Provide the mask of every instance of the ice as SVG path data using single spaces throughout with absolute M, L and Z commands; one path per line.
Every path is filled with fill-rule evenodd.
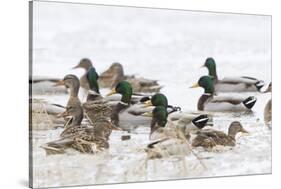
M 152 79 L 157 79 L 164 88 L 160 91 L 168 96 L 170 104 L 181 107 L 183 111 L 190 111 L 195 110 L 197 101 L 202 90 L 189 88 L 200 76 L 207 74 L 207 70 L 200 67 L 208 56 L 214 57 L 217 63 L 217 69 L 219 77 L 230 76 L 252 76 L 270 82 L 271 78 L 271 42 L 270 17 L 262 16 L 163 10 L 66 4 L 42 2 L 34 2 L 33 75 L 61 78 L 67 73 L 82 74 L 83 70 L 71 70 L 81 58 L 87 57 L 91 59 L 99 73 L 108 68 L 110 64 L 117 61 L 123 64 L 126 74 L 133 74 Z M 121 136 L 129 133 L 113 132 L 110 141 L 110 149 L 98 155 L 89 155 L 81 154 L 73 150 L 64 155 L 46 156 L 44 150 L 40 146 L 45 143 L 58 138 L 61 129 L 33 132 L 33 159 L 34 187 L 44 187 L 110 183 L 187 178 L 271 173 L 271 131 L 263 124 L 263 108 L 272 95 L 266 94 L 249 93 L 236 95 L 255 95 L 258 100 L 252 113 L 245 114 L 237 113 L 217 113 L 214 119 L 214 128 L 226 132 L 231 121 L 239 120 L 250 134 L 238 137 L 236 146 L 232 148 L 219 148 L 212 151 L 195 150 L 206 166 L 206 170 L 192 154 L 183 158 L 173 158 L 146 161 L 146 154 L 144 149 L 149 142 L 148 136 L 149 128 L 139 128 L 135 133 L 130 133 L 132 139 L 125 141 L 121 141 Z M 67 101 L 67 95 L 43 95 L 34 97 L 44 99 L 50 102 L 65 105 Z

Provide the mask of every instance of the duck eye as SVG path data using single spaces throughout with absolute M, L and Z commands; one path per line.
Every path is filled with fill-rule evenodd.
M 66 107 L 67 110 L 70 110 L 74 108 L 71 106 Z

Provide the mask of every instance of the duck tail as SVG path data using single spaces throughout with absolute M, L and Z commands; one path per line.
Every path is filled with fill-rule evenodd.
M 263 80 L 260 80 L 256 82 L 255 85 L 255 86 L 260 93 L 261 88 L 265 85 L 265 84 Z
M 192 122 L 194 125 L 200 129 L 201 129 L 206 126 L 209 120 L 208 116 L 205 114 L 201 114 L 203 115 L 200 115 L 193 119 Z
M 249 97 L 243 101 L 244 106 L 248 109 L 251 109 L 255 104 L 257 100 L 257 98 L 253 96 L 251 96 Z

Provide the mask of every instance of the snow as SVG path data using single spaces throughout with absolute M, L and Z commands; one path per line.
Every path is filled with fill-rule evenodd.
M 217 70 L 220 77 L 245 75 L 259 78 L 267 82 L 271 82 L 271 22 L 270 17 L 262 16 L 182 11 L 83 5 L 40 2 L 34 2 L 33 75 L 61 78 L 66 74 L 73 73 L 81 76 L 83 70 L 71 70 L 81 58 L 87 57 L 92 60 L 99 74 L 109 67 L 111 63 L 118 61 L 123 65 L 127 74 L 133 74 L 152 79 L 157 79 L 164 88 L 160 91 L 168 96 L 170 104 L 181 107 L 183 111 L 191 111 L 196 109 L 196 104 L 202 90 L 189 88 L 200 76 L 207 74 L 207 70 L 200 67 L 207 57 L 214 57 L 217 63 Z M 127 133 L 113 132 L 110 141 L 110 150 L 95 156 L 82 154 L 75 151 L 71 151 L 64 155 L 46 156 L 40 145 L 57 138 L 62 129 L 33 132 L 33 159 L 34 187 L 45 187 L 113 183 L 172 179 L 271 173 L 271 131 L 263 124 L 263 108 L 272 95 L 269 94 L 248 93 L 235 95 L 247 96 L 254 95 L 258 99 L 252 113 L 215 113 L 214 128 L 226 132 L 231 121 L 238 120 L 251 134 L 237 137 L 237 144 L 233 149 L 221 148 L 208 152 L 199 148 L 195 150 L 207 168 L 204 168 L 192 154 L 184 158 L 172 158 L 146 161 L 145 147 L 148 143 L 148 128 L 139 128 L 137 133 L 131 133 L 131 140 L 121 141 L 120 136 Z M 65 105 L 67 100 L 67 95 L 43 95 L 35 97 L 43 98 L 53 103 Z

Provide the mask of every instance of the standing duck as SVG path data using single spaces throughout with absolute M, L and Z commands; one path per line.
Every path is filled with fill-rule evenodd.
M 197 109 L 201 111 L 239 111 L 250 110 L 255 104 L 257 100 L 256 97 L 252 96 L 245 98 L 232 95 L 224 96 L 220 96 L 214 95 L 215 90 L 214 87 L 214 83 L 213 79 L 209 76 L 203 76 L 190 88 L 194 88 L 201 87 L 204 89 L 204 92 L 199 99 L 197 105 Z
M 237 133 L 241 132 L 242 133 L 248 133 L 242 126 L 240 122 L 236 121 L 235 121 L 231 123 L 228 130 L 228 134 L 226 134 L 223 132 L 211 129 L 205 129 L 197 131 L 197 136 L 193 139 L 192 144 L 193 147 L 200 147 L 200 146 L 207 149 L 212 148 L 218 145 L 227 146 L 235 146 L 236 142 L 235 138 Z
M 259 92 L 262 87 L 264 86 L 264 82 L 255 78 L 250 77 L 246 76 L 238 77 L 226 77 L 222 79 L 219 79 L 217 73 L 215 60 L 212 58 L 207 58 L 203 66 L 207 68 L 209 73 L 209 76 L 213 78 L 215 86 L 215 91 L 218 92 Z
M 137 78 L 134 76 L 128 76 L 124 74 L 124 70 L 122 65 L 119 63 L 113 63 L 109 68 L 109 69 L 102 73 L 98 82 L 100 86 L 100 87 L 107 88 L 111 88 L 115 87 L 118 83 L 124 80 L 128 81 L 132 86 L 135 93 L 136 92 L 143 92 L 147 93 L 158 92 L 162 87 L 158 84 L 156 80 L 151 80 L 143 78 Z M 80 78 L 81 87 L 87 91 L 91 88 L 90 87 L 87 81 L 87 71 L 91 68 L 93 67 L 91 60 L 87 58 L 83 58 L 74 69 L 78 68 L 82 68 L 85 70 L 85 74 Z

